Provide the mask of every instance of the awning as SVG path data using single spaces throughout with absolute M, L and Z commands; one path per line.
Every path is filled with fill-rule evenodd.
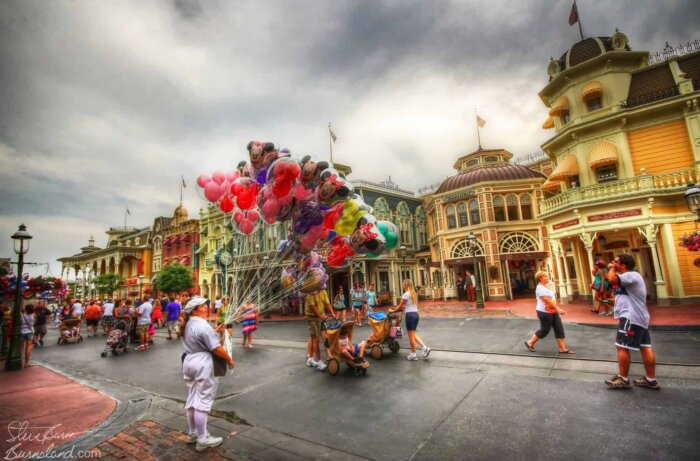
M 603 93 L 603 88 L 601 83 L 597 81 L 592 81 L 585 84 L 582 90 L 582 98 L 584 101 L 598 97 L 601 97 Z
M 594 145 L 589 154 L 589 159 L 588 163 L 591 168 L 597 168 L 618 163 L 619 159 L 618 152 L 615 145 L 607 141 L 603 141 Z
M 578 175 L 578 164 L 577 160 L 575 156 L 571 154 L 566 154 L 549 177 L 549 180 L 555 181 L 556 180 L 560 181 L 564 180 L 568 177 Z
M 550 116 L 549 116 L 542 125 L 542 128 L 545 129 L 549 129 L 554 128 L 554 122 L 552 117 Z
M 548 179 L 548 180 L 543 183 L 541 187 L 544 190 L 552 190 L 559 189 L 560 187 L 560 182 L 561 181 Z
M 551 116 L 557 116 L 569 109 L 569 102 L 567 96 L 562 96 L 556 100 L 554 104 L 551 107 L 549 114 Z

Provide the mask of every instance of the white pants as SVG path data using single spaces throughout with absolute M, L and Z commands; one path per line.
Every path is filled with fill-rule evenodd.
M 187 400 L 185 405 L 185 409 L 193 408 L 200 411 L 209 412 L 213 404 L 216 394 L 219 382 L 219 378 L 214 376 L 213 361 L 210 352 L 200 352 L 192 354 L 187 354 L 183 363 L 183 378 L 189 390 Z

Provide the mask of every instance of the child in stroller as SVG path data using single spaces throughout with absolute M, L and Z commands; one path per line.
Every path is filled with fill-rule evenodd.
M 59 325 L 59 332 L 60 332 L 57 344 L 65 344 L 71 342 L 82 342 L 83 338 L 80 332 L 80 326 L 81 322 L 80 319 L 74 319 L 72 318 L 63 320 Z
M 326 325 L 326 340 L 328 347 L 328 371 L 331 376 L 338 374 L 340 367 L 340 362 L 342 361 L 352 368 L 356 376 L 365 375 L 369 364 L 364 358 L 365 343 L 363 342 L 357 345 L 352 344 L 352 336 L 355 325 L 354 319 L 350 321 L 331 323 Z
M 101 354 L 102 357 L 106 357 L 110 353 L 113 355 L 119 355 L 124 352 L 128 352 L 128 342 L 130 327 L 129 322 L 121 319 L 110 332 L 106 341 L 106 346 L 104 350 Z
M 401 322 L 402 318 L 400 313 L 387 314 L 383 312 L 374 312 L 370 309 L 368 315 L 368 321 L 373 331 L 366 340 L 366 347 L 369 348 L 372 358 L 379 360 L 384 356 L 383 345 L 387 345 L 391 351 L 395 354 L 400 350 L 400 346 L 397 340 L 402 337 Z

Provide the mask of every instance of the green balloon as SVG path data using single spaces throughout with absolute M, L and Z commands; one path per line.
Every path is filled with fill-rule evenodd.
M 386 241 L 386 247 L 387 249 L 391 249 L 395 248 L 398 244 L 399 239 L 397 234 L 392 232 L 388 232 L 387 234 L 384 234 Z
M 375 253 L 367 253 L 366 256 L 368 258 L 375 259 L 382 255 L 381 254 Z

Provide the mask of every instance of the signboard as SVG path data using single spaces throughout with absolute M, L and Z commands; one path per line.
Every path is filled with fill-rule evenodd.
M 553 230 L 559 230 L 565 228 L 574 226 L 579 224 L 581 220 L 577 219 L 574 219 L 567 221 L 553 225 Z
M 136 278 L 132 279 L 127 279 L 125 284 L 128 285 L 137 285 L 138 283 L 138 279 Z
M 588 222 L 594 222 L 615 219 L 623 218 L 642 215 L 642 209 L 635 209 L 633 210 L 627 210 L 595 215 L 588 216 Z
M 475 196 L 475 192 L 472 190 L 467 190 L 469 191 L 464 191 L 446 196 L 443 200 L 447 202 L 449 201 L 453 201 L 461 199 L 468 197 L 472 197 Z

